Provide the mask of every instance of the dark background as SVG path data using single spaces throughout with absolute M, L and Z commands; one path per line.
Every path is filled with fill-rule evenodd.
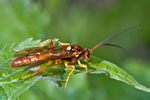
M 93 55 L 98 57 L 109 61 L 114 63 L 126 71 L 137 79 L 141 83 L 149 87 L 150 87 L 150 48 L 150 8 L 150 0 L 0 0 L 0 48 L 2 48 L 13 43 L 18 43 L 33 36 L 34 40 L 39 39 L 43 40 L 50 39 L 55 37 L 59 38 L 63 42 L 67 42 L 80 45 L 84 48 L 91 48 L 105 39 L 131 26 L 139 24 L 140 26 L 127 32 L 118 37 L 108 42 L 118 44 L 124 47 L 128 51 L 124 52 L 119 49 L 112 47 L 103 47 L 96 50 Z M 20 96 L 20 100 L 85 100 L 150 100 L 150 95 L 142 91 L 138 90 L 123 83 L 115 80 L 113 80 L 102 74 L 98 75 L 90 75 L 87 81 L 84 74 L 78 74 L 71 77 L 69 82 L 66 95 L 63 91 L 64 87 L 58 88 L 53 84 L 44 80 L 41 80 L 38 82 L 30 89 Z

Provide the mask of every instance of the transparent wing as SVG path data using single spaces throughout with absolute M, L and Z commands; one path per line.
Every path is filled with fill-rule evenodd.
M 66 48 L 68 46 L 57 46 L 50 48 L 49 46 L 45 46 L 43 47 L 36 47 L 28 48 L 18 51 L 14 54 L 14 57 L 16 57 L 28 55 L 33 53 L 46 52 L 50 51 L 50 50 L 54 52 L 58 52 L 61 51 L 61 50 Z

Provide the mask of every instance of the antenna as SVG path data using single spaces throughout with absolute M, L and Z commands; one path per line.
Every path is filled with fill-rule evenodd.
M 94 49 L 95 51 L 95 49 L 100 47 L 105 45 L 103 44 L 110 40 L 128 31 L 140 25 L 135 25 L 133 26 L 132 26 L 124 30 L 119 33 L 108 38 L 103 41 L 90 50 L 92 53 Z

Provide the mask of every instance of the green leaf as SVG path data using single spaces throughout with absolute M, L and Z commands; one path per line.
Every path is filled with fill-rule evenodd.
M 9 62 L 12 60 L 13 56 L 13 52 L 11 52 L 12 48 L 14 48 L 14 45 L 11 45 L 13 46 L 3 48 L 0 53 L 0 100 L 8 100 L 16 98 L 21 94 L 32 86 L 39 78 L 29 80 L 22 82 L 23 81 L 18 81 L 18 79 L 22 77 L 23 75 L 25 76 L 29 74 L 22 73 L 22 69 L 23 69 L 22 67 L 18 68 L 20 67 L 14 68 L 9 66 Z M 37 46 L 40 42 L 40 40 L 34 41 L 33 42 L 31 38 L 29 39 L 28 39 L 19 44 L 16 48 L 16 49 L 20 50 L 18 49 L 23 49 L 25 47 Z
M 14 42 L 14 41 L 18 43 L 19 42 L 27 38 L 33 37 L 36 38 L 42 38 L 44 33 L 43 33 L 47 28 L 47 26 L 51 23 L 50 18 L 47 13 L 43 12 L 39 3 L 35 3 L 31 0 L 16 0 L 10 1 L 4 0 L 0 0 L 0 22 L 4 24 L 0 24 L 1 42 L 0 48 L 1 48 L 5 45 L 12 44 L 10 43 Z M 6 41 L 6 37 L 8 39 L 9 41 Z
M 102 60 L 96 57 L 92 57 L 91 61 L 90 62 L 89 67 L 94 68 L 95 68 L 95 71 L 90 73 L 97 73 L 101 72 L 99 73 L 104 73 L 111 78 L 116 80 L 121 81 L 130 85 L 138 89 L 143 91 L 148 92 L 150 93 L 150 88 L 148 88 L 140 84 L 130 75 L 122 69 L 120 68 L 116 65 L 108 61 L 104 60 Z
M 64 64 L 55 65 L 50 65 L 42 72 L 38 75 L 34 77 L 24 81 L 19 81 L 18 79 L 26 77 L 30 75 L 34 72 L 38 70 L 42 65 L 38 66 L 33 68 L 28 71 L 22 72 L 22 70 L 27 66 L 14 67 L 10 67 L 9 65 L 10 61 L 14 59 L 13 54 L 15 53 L 11 52 L 12 49 L 19 50 L 26 48 L 38 46 L 41 43 L 40 40 L 33 41 L 32 38 L 29 38 L 21 43 L 17 46 L 14 45 L 3 48 L 0 53 L 0 100 L 8 100 L 17 98 L 20 95 L 27 90 L 32 86 L 40 79 L 48 80 L 58 86 L 62 86 L 65 82 L 65 80 L 68 74 L 71 70 L 72 69 L 66 68 L 65 68 Z M 88 72 L 91 74 L 99 74 L 103 73 L 110 77 L 111 78 L 116 80 L 121 81 L 130 85 L 138 89 L 142 90 L 146 92 L 150 92 L 150 89 L 138 83 L 135 79 L 120 68 L 118 67 L 114 64 L 105 60 L 102 60 L 96 57 L 92 56 L 91 55 L 88 65 Z M 83 73 L 85 73 L 85 69 L 80 67 L 80 66 L 75 63 L 76 69 L 75 68 L 74 74 Z M 53 41 L 55 45 L 56 44 L 58 43 L 58 39 L 54 39 Z

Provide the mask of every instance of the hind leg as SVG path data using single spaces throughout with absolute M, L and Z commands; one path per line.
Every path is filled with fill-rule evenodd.
M 51 61 L 48 62 L 41 68 L 35 73 L 34 73 L 29 76 L 18 80 L 25 80 L 30 78 L 34 76 L 39 74 L 41 72 L 49 65 Z

